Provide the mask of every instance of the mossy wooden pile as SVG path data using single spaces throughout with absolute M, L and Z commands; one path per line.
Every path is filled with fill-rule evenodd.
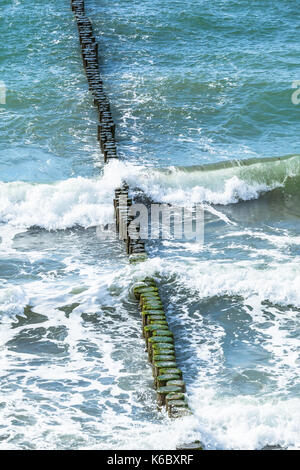
M 142 330 L 146 345 L 149 360 L 152 365 L 154 384 L 156 390 L 158 406 L 161 408 L 165 406 L 169 416 L 173 418 L 180 417 L 190 414 L 185 394 L 186 390 L 185 383 L 182 379 L 182 373 L 176 362 L 174 338 L 172 333 L 169 328 L 163 306 L 155 280 L 151 278 L 146 278 L 142 281 L 135 285 L 133 289 L 134 294 L 140 305 L 142 318 Z
M 97 108 L 99 117 L 98 132 L 98 138 L 105 162 L 118 158 L 115 137 L 115 124 L 112 118 L 109 100 L 103 89 L 103 83 L 100 74 L 98 60 L 98 44 L 93 34 L 93 28 L 90 20 L 86 15 L 85 11 L 84 0 L 71 0 L 71 6 L 74 13 L 77 24 L 83 62 L 90 90 L 94 99 L 94 104 Z

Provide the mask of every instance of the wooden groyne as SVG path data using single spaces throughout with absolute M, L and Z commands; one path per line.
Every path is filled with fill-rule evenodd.
M 133 287 L 133 292 L 140 305 L 142 320 L 142 333 L 145 340 L 149 360 L 152 366 L 155 387 L 159 409 L 165 406 L 170 417 L 176 417 L 190 414 L 185 393 L 185 384 L 182 377 L 182 373 L 176 362 L 175 347 L 173 333 L 170 331 L 157 285 L 154 279 L 147 277 Z M 103 84 L 100 73 L 99 66 L 98 45 L 94 36 L 91 22 L 85 12 L 84 0 L 71 0 L 71 7 L 74 12 L 79 34 L 83 63 L 90 90 L 94 99 L 94 104 L 97 108 L 99 117 L 98 130 L 98 139 L 105 163 L 118 158 L 115 137 L 116 127 L 111 114 L 109 100 L 103 89 Z M 122 187 L 115 189 L 114 212 L 117 232 L 120 239 L 124 242 L 130 263 L 137 263 L 145 261 L 148 257 L 145 248 L 145 243 L 137 235 L 140 229 L 139 225 L 135 224 L 134 217 L 130 212 L 133 202 L 129 194 L 129 187 L 124 181 Z
M 145 339 L 149 362 L 152 364 L 152 368 L 154 380 L 154 386 L 156 390 L 158 406 L 161 407 L 165 406 L 170 418 L 181 417 L 190 414 L 185 394 L 186 390 L 185 383 L 182 378 L 182 372 L 176 363 L 174 337 L 169 328 L 163 305 L 156 282 L 151 278 L 145 278 L 143 281 L 134 286 L 134 293 L 140 304 L 142 319 L 142 332 Z
M 78 30 L 84 69 L 87 77 L 89 87 L 94 99 L 94 105 L 97 107 L 99 119 L 98 130 L 98 138 L 105 162 L 118 158 L 115 137 L 115 124 L 112 118 L 109 100 L 103 89 L 103 83 L 100 75 L 98 49 L 98 44 L 93 33 L 92 23 L 86 15 L 84 1 L 82 0 L 72 0 L 71 7 L 74 12 Z
M 170 417 L 176 417 L 190 414 L 185 394 L 186 390 L 185 384 L 182 378 L 182 372 L 176 363 L 174 337 L 169 328 L 162 301 L 160 296 L 158 287 L 154 279 L 147 277 L 133 287 L 134 294 L 140 305 L 142 320 L 142 333 L 146 343 L 146 347 L 149 361 L 152 365 L 152 369 L 159 408 L 165 406 Z M 121 240 L 125 243 L 126 249 L 131 263 L 144 262 L 147 258 L 144 242 L 136 237 L 140 228 L 138 224 L 135 224 L 134 218 L 129 211 L 133 202 L 128 193 L 129 187 L 124 183 L 122 187 L 115 190 L 114 207 L 117 231 Z

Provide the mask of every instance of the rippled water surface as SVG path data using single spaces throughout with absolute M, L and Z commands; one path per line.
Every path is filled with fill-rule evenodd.
M 198 438 L 209 449 L 259 449 L 269 446 L 300 448 L 299 424 L 300 204 L 299 108 L 291 102 L 292 82 L 299 79 L 298 41 L 299 25 L 293 1 L 197 1 L 193 2 L 85 0 L 100 45 L 101 69 L 117 126 L 118 148 L 122 161 L 104 166 L 96 135 L 97 116 L 88 91 L 80 56 L 77 32 L 69 2 L 4 0 L 1 10 L 2 28 L 0 79 L 6 86 L 6 104 L 0 107 L 0 449 L 82 449 L 169 449 Z M 187 206 L 200 202 L 205 210 L 205 245 L 179 240 L 149 241 L 149 260 L 141 266 L 129 265 L 123 246 L 114 240 L 98 241 L 95 226 L 111 221 L 113 192 L 123 178 L 154 201 Z M 183 371 L 193 417 L 173 421 L 157 411 L 152 375 L 145 353 L 138 310 L 131 288 L 146 272 L 158 280 L 170 324 L 176 340 L 178 362 Z

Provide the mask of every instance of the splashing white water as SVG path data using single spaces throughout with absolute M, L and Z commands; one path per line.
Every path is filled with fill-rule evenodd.
M 26 228 L 36 226 L 49 230 L 64 229 L 77 225 L 87 228 L 101 223 L 105 223 L 112 220 L 112 201 L 114 188 L 120 184 L 123 177 L 127 175 L 129 170 L 124 164 L 113 162 L 105 168 L 103 176 L 96 179 L 88 179 L 80 177 L 69 179 L 51 184 L 33 184 L 21 182 L 4 183 L 0 181 L 0 222 L 9 224 L 13 226 Z
M 0 183 L 0 222 L 14 226 L 26 228 L 36 226 L 50 230 L 65 229 L 77 225 L 84 227 L 89 227 L 108 222 L 112 220 L 112 205 L 113 191 L 125 179 L 131 187 L 137 187 L 141 189 L 156 202 L 168 203 L 185 206 L 190 206 L 196 203 L 220 204 L 225 205 L 237 202 L 241 200 L 249 200 L 258 198 L 262 193 L 282 186 L 285 176 L 295 170 L 286 164 L 282 170 L 285 175 L 274 179 L 270 182 L 260 181 L 258 177 L 249 182 L 249 173 L 253 176 L 253 168 L 236 166 L 224 169 L 209 171 L 171 169 L 170 171 L 160 171 L 117 161 L 108 164 L 99 178 L 91 179 L 81 177 L 69 179 L 51 184 L 33 184 L 21 182 Z M 255 175 L 259 174 L 262 164 L 257 164 Z

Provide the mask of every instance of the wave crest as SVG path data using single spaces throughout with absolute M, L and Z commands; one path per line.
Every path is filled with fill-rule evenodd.
M 285 192 L 298 192 L 300 176 L 300 156 L 296 155 L 280 158 L 254 159 L 242 161 L 233 161 L 204 166 L 171 168 L 163 170 L 157 170 L 149 169 L 142 172 L 137 179 L 132 179 L 132 183 L 141 189 L 155 201 L 174 204 L 189 205 L 202 202 L 225 205 L 259 198 L 263 193 L 272 191 L 279 188 L 283 188 Z

